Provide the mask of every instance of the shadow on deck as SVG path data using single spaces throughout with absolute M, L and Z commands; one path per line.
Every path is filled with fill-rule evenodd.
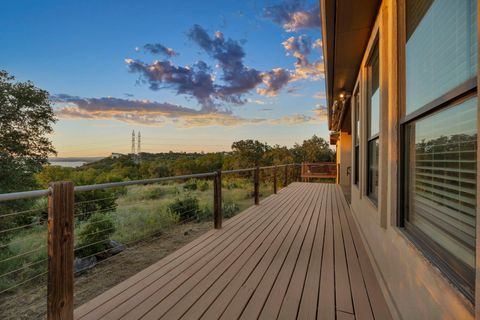
M 391 317 L 349 208 L 339 186 L 331 184 L 294 183 L 275 195 L 270 196 L 258 206 L 252 207 L 224 223 L 223 229 L 210 231 L 187 245 L 75 310 L 75 319 L 200 319 L 316 319 L 390 319 Z

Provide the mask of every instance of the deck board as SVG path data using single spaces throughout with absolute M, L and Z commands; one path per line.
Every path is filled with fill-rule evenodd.
M 222 230 L 212 230 L 156 263 L 76 309 L 75 319 L 292 319 L 391 319 L 390 314 L 347 203 L 339 186 L 331 184 L 294 183 L 286 188 L 225 222 Z

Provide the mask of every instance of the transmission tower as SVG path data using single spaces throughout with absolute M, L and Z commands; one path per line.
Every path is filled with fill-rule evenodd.
M 133 129 L 132 134 L 131 149 L 131 154 L 134 155 L 135 155 L 135 132 Z
M 138 139 L 137 144 L 138 142 L 137 149 L 137 154 L 140 155 L 141 151 L 141 134 L 142 133 L 138 132 Z

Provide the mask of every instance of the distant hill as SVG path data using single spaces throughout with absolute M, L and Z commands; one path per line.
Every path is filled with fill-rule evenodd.
M 105 158 L 106 157 L 54 157 L 52 158 L 48 158 L 49 162 L 85 162 L 89 163 L 93 162 L 98 161 Z

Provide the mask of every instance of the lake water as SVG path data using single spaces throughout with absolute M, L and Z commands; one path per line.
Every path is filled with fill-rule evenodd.
M 73 168 L 81 166 L 85 164 L 87 162 L 79 161 L 50 161 L 50 164 L 53 165 L 65 167 L 71 167 Z

